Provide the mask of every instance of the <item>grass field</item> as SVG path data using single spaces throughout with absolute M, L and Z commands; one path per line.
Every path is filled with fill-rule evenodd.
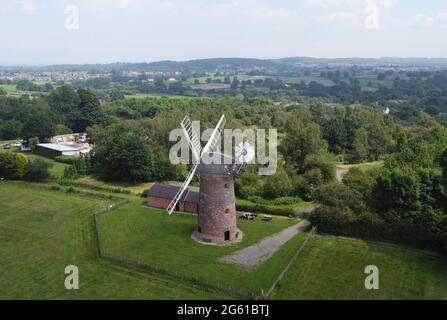
M 0 299 L 205 299 L 230 298 L 222 294 L 170 279 L 137 272 L 121 268 L 100 259 L 96 256 L 92 217 L 92 212 L 104 206 L 106 202 L 90 197 L 67 194 L 38 187 L 32 187 L 17 183 L 6 183 L 2 182 L 0 188 Z M 65 289 L 64 285 L 65 277 L 64 270 L 67 265 L 75 265 L 79 268 L 80 278 L 80 289 L 71 291 Z
M 216 259 L 252 244 L 269 235 L 280 231 L 297 222 L 287 219 L 276 218 L 270 222 L 264 222 L 259 219 L 254 221 L 244 221 L 238 220 L 238 226 L 245 234 L 243 242 L 233 246 L 209 246 L 196 243 L 190 237 L 196 226 L 196 216 L 184 214 L 167 215 L 164 211 L 146 208 L 141 205 L 141 200 L 135 200 L 130 204 L 123 206 L 114 211 L 99 217 L 100 235 L 104 250 L 110 254 L 144 262 L 172 271 L 177 271 L 198 277 L 204 280 L 250 291 L 260 294 L 262 289 L 267 290 L 293 255 L 299 243 L 303 241 L 305 234 L 300 234 L 288 242 L 269 259 L 265 263 L 250 270 L 235 265 L 220 263 Z
M 327 236 L 317 236 L 309 244 L 298 258 L 289 272 L 274 292 L 272 298 L 277 299 L 447 299 L 447 260 L 436 255 L 395 245 L 370 242 L 346 238 Z M 379 290 L 366 290 L 364 286 L 365 277 L 364 268 L 369 265 L 376 265 L 379 269 Z

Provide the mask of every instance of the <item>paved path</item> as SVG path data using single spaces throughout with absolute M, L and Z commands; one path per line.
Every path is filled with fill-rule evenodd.
M 245 267 L 253 267 L 264 262 L 272 256 L 280 247 L 299 233 L 306 229 L 308 225 L 306 221 L 303 221 L 297 224 L 271 236 L 264 238 L 260 242 L 229 255 L 219 258 L 220 263 L 221 262 L 239 264 Z

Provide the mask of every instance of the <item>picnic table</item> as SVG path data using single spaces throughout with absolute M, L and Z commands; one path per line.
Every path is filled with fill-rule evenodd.
M 271 221 L 273 217 L 270 215 L 263 215 L 263 216 L 262 220 L 265 221 Z
M 240 215 L 241 220 L 242 219 L 249 220 L 255 220 L 255 219 L 257 215 L 253 213 L 246 212 L 242 212 Z

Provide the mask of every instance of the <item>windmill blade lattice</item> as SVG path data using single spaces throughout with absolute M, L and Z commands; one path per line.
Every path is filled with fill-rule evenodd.
M 202 153 L 200 153 L 201 147 L 197 132 L 195 130 L 192 125 L 192 122 L 187 115 L 181 123 L 181 126 L 192 151 L 193 155 L 197 161 L 192 167 L 187 177 L 182 186 L 177 193 L 169 205 L 166 210 L 170 215 L 174 211 L 178 203 L 187 189 L 194 176 L 200 162 L 201 157 L 205 154 L 210 151 L 214 151 L 220 139 L 221 134 L 224 128 L 226 121 L 224 114 L 220 119 L 209 140 L 205 147 L 203 148 Z

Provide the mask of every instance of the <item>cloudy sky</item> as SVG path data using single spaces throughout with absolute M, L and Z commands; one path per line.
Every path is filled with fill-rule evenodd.
M 447 57 L 447 1 L 443 0 L 208 0 L 0 0 L 0 65 L 21 64 L 97 63 L 118 62 L 146 62 L 169 59 L 180 60 L 213 57 L 238 57 L 275 58 L 293 56 L 333 57 L 381 57 L 385 56 L 414 57 Z

